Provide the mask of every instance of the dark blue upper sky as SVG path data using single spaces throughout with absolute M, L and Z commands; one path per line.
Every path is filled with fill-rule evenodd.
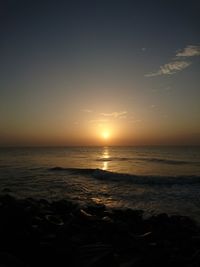
M 25 138 L 38 140 L 51 132 L 50 140 L 61 138 L 62 142 L 78 144 L 78 140 L 95 139 L 96 129 L 100 128 L 112 131 L 118 143 L 132 143 L 142 135 L 143 140 L 149 139 L 144 133 L 148 132 L 152 140 L 163 138 L 176 139 L 178 135 L 190 141 L 194 138 L 196 143 L 200 132 L 199 86 L 200 24 L 200 1 L 128 1 L 124 0 L 63 1 L 34 1 L 7 0 L 1 1 L 0 12 L 0 33 L 1 37 L 0 48 L 0 105 L 1 109 L 0 120 L 1 140 L 21 140 Z M 83 132 L 82 136 L 78 135 L 74 140 L 74 134 L 77 130 Z M 121 119 L 120 114 L 126 114 Z

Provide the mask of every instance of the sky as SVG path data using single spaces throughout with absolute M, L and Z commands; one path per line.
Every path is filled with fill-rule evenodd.
M 196 0 L 186 1 L 105 0 L 78 1 L 44 0 L 2 0 L 0 6 L 0 145 L 146 145 L 172 144 L 185 145 L 200 145 L 200 11 L 200 2 Z

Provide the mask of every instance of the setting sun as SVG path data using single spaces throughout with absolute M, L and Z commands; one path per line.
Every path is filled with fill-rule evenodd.
M 107 131 L 103 132 L 102 135 L 103 139 L 109 139 L 110 137 L 110 133 Z

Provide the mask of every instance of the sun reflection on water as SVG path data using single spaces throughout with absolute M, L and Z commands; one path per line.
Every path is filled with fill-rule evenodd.
M 102 169 L 104 170 L 108 170 L 109 160 L 110 159 L 109 148 L 107 147 L 103 147 L 102 157 L 103 163 Z
M 102 169 L 104 170 L 108 170 L 108 162 L 104 161 L 106 162 L 103 162 L 103 166 Z

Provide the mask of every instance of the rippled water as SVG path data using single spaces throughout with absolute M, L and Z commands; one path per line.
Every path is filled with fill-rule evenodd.
M 20 197 L 33 197 L 53 199 L 65 198 L 69 198 L 82 203 L 87 203 L 92 201 L 105 204 L 112 207 L 127 207 L 144 209 L 149 213 L 163 212 L 184 214 L 192 216 L 200 220 L 200 147 L 75 147 L 69 148 L 4 148 L 0 149 L 0 186 L 2 191 L 10 193 Z

